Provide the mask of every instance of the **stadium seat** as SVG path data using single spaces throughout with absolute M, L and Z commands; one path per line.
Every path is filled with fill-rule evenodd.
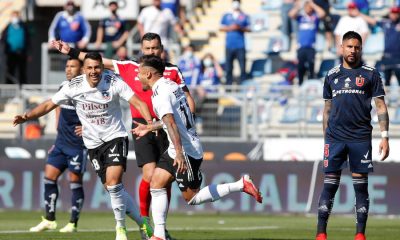
M 311 113 L 308 119 L 307 118 L 307 123 L 314 124 L 318 124 L 322 123 L 323 117 L 323 111 L 324 107 L 322 106 L 313 106 L 311 110 Z
M 399 123 L 400 125 L 400 107 L 397 107 L 395 111 L 394 117 L 392 118 L 390 118 L 390 123 L 398 125 Z
M 251 69 L 249 74 L 251 78 L 259 77 L 264 75 L 265 73 L 265 66 L 268 60 L 269 59 L 257 59 L 252 62 Z
M 319 70 L 316 77 L 321 78 L 325 77 L 329 70 L 335 66 L 337 60 L 335 59 L 325 59 L 321 62 Z
M 318 52 L 323 52 L 325 50 L 326 46 L 326 40 L 324 35 L 320 33 L 318 33 L 316 37 L 315 51 L 316 50 Z
M 250 21 L 251 19 L 251 31 L 254 32 L 262 32 L 268 30 L 269 23 L 268 20 L 268 15 L 265 13 L 259 13 L 251 16 Z
M 269 11 L 274 10 L 272 11 L 280 10 L 280 9 L 282 5 L 282 0 L 262 0 L 262 9 L 265 10 L 271 10 Z
M 372 34 L 368 36 L 365 44 L 363 48 L 363 53 L 367 55 L 370 55 L 382 53 L 384 49 L 384 34 L 381 32 L 377 32 L 379 33 Z
M 301 121 L 302 120 L 302 116 L 304 112 L 302 108 L 298 105 L 290 105 L 285 107 L 283 115 L 281 120 L 280 121 L 281 123 L 286 124 L 297 123 Z
M 311 101 L 315 99 L 319 99 L 322 97 L 323 91 L 323 81 L 319 79 L 309 79 L 305 81 L 304 81 L 300 88 L 300 93 L 303 99 L 307 101 Z
M 369 4 L 370 10 L 381 10 L 390 6 L 391 6 L 391 1 L 387 0 L 376 0 L 374 1 L 369 1 Z

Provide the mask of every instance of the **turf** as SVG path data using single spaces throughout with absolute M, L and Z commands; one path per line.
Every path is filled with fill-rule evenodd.
M 172 236 L 177 239 L 193 240 L 212 239 L 228 239 L 237 240 L 241 239 L 262 240 L 295 239 L 299 240 L 314 239 L 316 221 L 315 216 L 293 215 L 257 215 L 219 214 L 215 213 L 203 214 L 171 214 L 168 218 L 168 228 Z M 68 234 L 56 232 L 30 233 L 26 230 L 40 221 L 41 212 L 22 212 L 6 211 L 0 213 L 0 240 L 18 240 L 22 239 L 49 240 L 57 239 L 70 240 L 107 240 L 115 238 L 113 216 L 111 212 L 83 212 L 79 224 L 79 233 Z M 368 240 L 398 239 L 400 235 L 400 218 L 370 217 L 367 229 Z M 352 240 L 354 235 L 354 217 L 338 216 L 333 215 L 330 220 L 328 236 L 330 240 Z M 140 239 L 137 227 L 130 219 L 128 225 L 129 230 L 128 239 Z M 69 214 L 60 212 L 56 214 L 59 228 L 63 227 L 68 221 Z

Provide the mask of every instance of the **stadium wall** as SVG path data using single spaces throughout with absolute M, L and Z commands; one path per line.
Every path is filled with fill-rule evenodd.
M 264 161 L 255 159 L 257 149 L 262 148 L 256 143 L 218 143 L 206 142 L 204 147 L 207 153 L 202 168 L 204 179 L 203 184 L 220 183 L 234 181 L 243 174 L 250 173 L 263 194 L 264 198 L 263 204 L 258 204 L 246 194 L 234 194 L 220 201 L 199 206 L 188 206 L 183 200 L 175 183 L 170 206 L 170 211 L 208 211 L 215 212 L 219 211 L 265 213 L 303 213 L 308 212 L 315 213 L 319 194 L 322 188 L 323 178 L 320 162 L 304 161 Z M 32 142 L 12 140 L 0 140 L 0 145 L 3 150 L 0 154 L 0 209 L 33 210 L 43 209 L 43 171 L 48 148 L 52 145 L 53 140 L 41 140 Z M 375 162 L 375 173 L 370 176 L 369 181 L 371 214 L 400 214 L 398 186 L 399 181 L 400 164 L 392 162 L 388 163 Z M 84 183 L 86 199 L 84 205 L 84 211 L 90 211 L 105 210 L 110 208 L 108 196 L 89 163 L 84 179 Z M 334 213 L 352 214 L 354 210 L 354 194 L 351 177 L 348 171 L 345 171 L 342 178 L 340 190 L 337 195 L 334 209 Z M 141 176 L 134 159 L 131 155 L 124 181 L 129 193 L 137 198 L 137 190 Z M 60 196 L 57 207 L 62 210 L 68 210 L 70 203 L 70 192 L 68 182 L 65 176 L 60 179 Z

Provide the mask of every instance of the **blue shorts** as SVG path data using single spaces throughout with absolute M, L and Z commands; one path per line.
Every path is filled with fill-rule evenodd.
M 87 155 L 87 149 L 85 148 L 65 149 L 64 147 L 63 149 L 57 146 L 53 145 L 49 151 L 49 155 L 48 158 L 47 163 L 57 168 L 62 172 L 67 168 L 72 172 L 77 173 L 84 173 L 86 169 Z
M 366 173 L 373 172 L 372 153 L 372 145 L 371 141 L 363 142 L 352 142 L 348 143 L 342 142 L 330 142 L 326 140 L 324 148 L 324 154 L 323 169 L 325 173 L 341 171 L 343 169 L 347 167 L 347 160 L 349 160 L 350 168 L 351 173 Z

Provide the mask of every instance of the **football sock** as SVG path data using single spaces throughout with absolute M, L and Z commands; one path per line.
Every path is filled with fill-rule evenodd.
M 122 183 L 119 183 L 119 184 L 111 186 L 107 186 L 107 189 L 110 195 L 111 201 L 111 206 L 113 210 L 116 222 L 116 227 L 125 227 L 126 203 L 125 205 L 126 200 L 124 192 L 125 192 L 124 188 Z
M 150 187 L 150 183 L 142 179 L 140 183 L 139 190 L 140 209 L 141 216 L 148 217 L 149 217 L 149 211 L 151 200 Z
M 356 200 L 355 206 L 356 218 L 356 233 L 365 233 L 365 230 L 368 216 L 369 208 L 369 204 L 368 183 L 368 176 L 364 177 L 353 177 L 353 184 L 355 192 Z
M 188 203 L 188 204 L 192 205 L 196 205 L 201 204 L 207 202 L 212 202 L 217 200 L 233 192 L 240 192 L 243 188 L 243 180 L 241 179 L 238 181 L 233 183 L 217 184 L 219 185 L 213 184 L 212 184 L 201 189 Z
M 142 227 L 141 226 L 143 223 L 143 221 L 140 215 L 140 213 L 138 207 L 136 203 L 126 190 L 125 192 L 124 190 L 124 195 L 126 203 L 126 215 L 136 222 L 138 226 Z
M 84 193 L 83 189 L 82 184 L 81 182 L 71 182 L 70 184 L 70 188 L 72 192 L 71 201 L 71 215 L 70 222 L 75 224 L 75 226 L 76 226 L 79 219 L 80 212 L 82 208 L 84 200 Z
M 163 189 L 151 189 L 152 203 L 152 213 L 154 225 L 154 236 L 164 239 L 165 239 L 166 215 L 167 217 L 168 201 L 167 192 L 165 188 L 161 188 Z
M 328 174 L 330 175 L 325 175 L 324 180 L 324 187 L 322 192 L 320 196 L 318 208 L 318 218 L 317 233 L 326 233 L 326 230 L 329 217 L 330 214 L 333 206 L 334 200 L 335 195 L 338 189 L 340 182 L 340 174 L 336 174 L 334 175 Z
M 44 193 L 45 207 L 46 215 L 46 219 L 50 221 L 55 221 L 56 204 L 59 192 L 58 190 L 57 181 L 49 180 L 51 179 L 44 178 L 44 186 L 45 184 Z

